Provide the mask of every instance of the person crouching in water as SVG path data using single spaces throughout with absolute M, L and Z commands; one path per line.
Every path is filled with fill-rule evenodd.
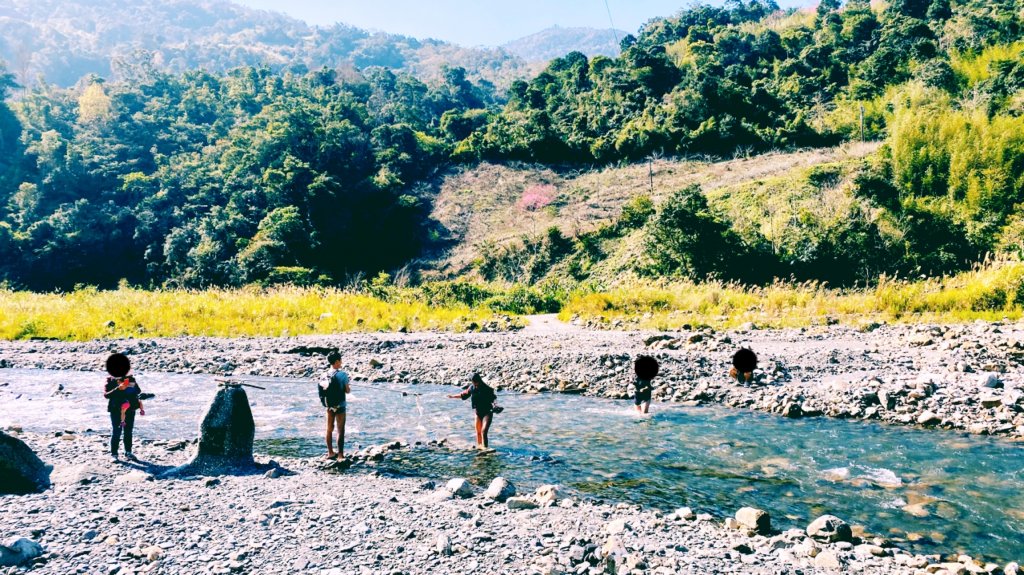
M 644 414 L 648 413 L 653 391 L 653 379 L 658 375 L 659 369 L 659 363 L 654 357 L 642 355 L 637 357 L 634 363 L 634 369 L 636 377 L 634 381 L 634 403 L 637 411 Z
M 344 457 L 345 430 L 347 406 L 346 395 L 351 392 L 348 374 L 341 370 L 341 354 L 335 351 L 328 354 L 327 359 L 330 367 L 327 373 L 319 385 L 320 399 L 322 404 L 326 409 L 327 422 L 326 431 L 327 459 Z M 335 454 L 332 439 L 335 428 L 337 428 L 338 438 L 338 450 Z
M 740 384 L 753 383 L 753 372 L 757 365 L 757 356 L 750 348 L 740 348 L 734 355 L 732 359 L 732 367 L 729 373 L 730 377 L 735 378 Z
M 475 373 L 472 377 L 472 384 L 463 389 L 461 393 L 446 396 L 451 399 L 471 399 L 471 405 L 475 412 L 476 446 L 485 449 L 489 448 L 489 441 L 488 434 L 494 413 L 499 412 L 503 409 L 495 405 L 496 399 L 496 391 L 485 382 L 479 373 Z

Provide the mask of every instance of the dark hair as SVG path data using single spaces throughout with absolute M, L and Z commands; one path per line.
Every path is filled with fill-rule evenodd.
M 474 373 L 471 379 L 473 383 L 477 385 L 481 385 L 486 387 L 490 387 L 483 379 L 479 373 Z
M 639 355 L 634 362 L 634 370 L 637 377 L 643 380 L 650 380 L 657 376 L 659 372 L 659 363 L 654 357 L 646 355 Z
M 733 366 L 741 373 L 752 372 L 757 366 L 757 356 L 750 348 L 741 347 L 734 355 L 732 361 Z
M 337 351 L 333 351 L 327 354 L 327 360 L 328 364 L 332 365 L 341 359 L 341 354 Z
M 127 356 L 121 353 L 114 353 L 109 356 L 106 361 L 106 370 L 111 376 L 120 378 L 126 376 L 130 370 L 130 361 Z

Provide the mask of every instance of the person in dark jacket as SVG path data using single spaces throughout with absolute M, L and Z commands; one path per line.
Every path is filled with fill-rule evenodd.
M 495 390 L 484 381 L 480 374 L 476 373 L 472 377 L 472 384 L 463 389 L 461 393 L 447 396 L 452 399 L 471 399 L 471 405 L 475 413 L 476 444 L 477 448 L 488 449 L 489 443 L 488 433 L 496 408 L 495 402 L 497 398 Z
M 653 379 L 658 375 L 659 369 L 659 364 L 653 356 L 642 355 L 637 357 L 634 363 L 634 370 L 636 377 L 633 382 L 634 390 L 634 404 L 638 413 L 648 414 L 649 407 L 652 399 L 653 387 Z
M 108 411 L 110 416 L 111 428 L 110 452 L 113 461 L 118 462 L 119 443 L 123 435 L 126 460 L 138 461 L 132 452 L 133 431 L 136 411 L 145 416 L 140 399 L 141 390 L 134 377 L 130 373 L 131 367 L 129 358 L 123 354 L 116 353 L 109 356 L 106 362 L 106 369 L 108 373 L 104 390 L 104 396 L 108 401 Z

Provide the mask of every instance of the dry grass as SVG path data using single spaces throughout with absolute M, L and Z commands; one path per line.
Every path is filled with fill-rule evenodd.
M 851 290 L 836 290 L 817 283 L 790 284 L 778 283 L 765 287 L 749 287 L 721 282 L 658 284 L 638 282 L 603 293 L 584 294 L 573 297 L 560 313 L 563 320 L 575 316 L 610 324 L 618 320 L 644 328 L 665 330 L 678 329 L 684 325 L 708 325 L 719 328 L 735 327 L 748 323 L 766 327 L 800 327 L 834 322 L 861 325 L 879 321 L 896 322 L 962 322 L 976 320 L 1020 319 L 1024 313 L 1024 263 L 1004 261 L 989 264 L 955 276 L 910 282 L 883 278 L 876 287 Z
M 123 287 L 113 291 L 86 289 L 64 294 L 42 294 L 0 290 L 0 339 L 55 338 L 66 340 L 86 340 L 109 337 L 218 336 L 222 337 L 299 335 L 360 331 L 437 330 L 464 331 L 471 322 L 481 324 L 493 317 L 493 312 L 480 308 L 472 309 L 466 306 L 432 307 L 418 301 L 386 302 L 370 296 L 333 289 L 284 287 L 267 290 L 254 289 L 189 291 L 145 291 Z

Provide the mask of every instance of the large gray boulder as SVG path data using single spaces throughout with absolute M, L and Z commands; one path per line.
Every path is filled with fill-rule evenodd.
M 39 458 L 24 442 L 17 438 L 0 431 L 0 494 L 23 494 L 40 492 L 50 487 L 50 474 L 52 467 L 45 464 Z
M 0 544 L 0 566 L 16 566 L 26 564 L 44 553 L 44 548 L 37 542 L 21 537 L 12 537 Z
M 255 425 L 247 395 L 243 388 L 237 385 L 225 384 L 220 388 L 200 425 L 200 435 L 197 454 L 191 463 L 170 471 L 167 475 L 218 475 L 250 472 L 257 468 L 253 456 L 253 443 L 255 432 Z

